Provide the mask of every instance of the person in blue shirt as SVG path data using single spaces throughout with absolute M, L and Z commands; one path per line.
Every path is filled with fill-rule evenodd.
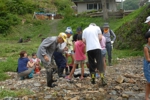
M 17 68 L 18 76 L 22 78 L 20 79 L 25 79 L 26 77 L 29 78 L 33 78 L 34 70 L 35 69 L 34 62 L 31 62 L 27 56 L 27 52 L 25 51 L 21 51 L 20 54 L 20 58 L 18 60 L 18 67 Z

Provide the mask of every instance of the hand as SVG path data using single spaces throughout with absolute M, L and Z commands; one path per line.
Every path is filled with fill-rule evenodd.
M 47 55 L 44 55 L 44 57 L 45 61 L 49 62 L 50 60 Z
M 115 43 L 113 42 L 115 41 L 111 41 L 111 44 Z
M 68 47 L 66 47 L 62 50 L 67 51 L 68 49 Z

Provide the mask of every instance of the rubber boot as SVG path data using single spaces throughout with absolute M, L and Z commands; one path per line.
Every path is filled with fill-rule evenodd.
M 102 73 L 100 73 L 100 75 L 102 83 L 103 86 L 107 85 L 106 81 L 105 83 L 104 74 Z
M 47 72 L 47 86 L 50 87 L 55 87 L 57 85 L 53 84 L 52 83 L 54 82 L 53 77 L 53 73 L 51 69 L 48 69 Z
M 65 68 L 58 68 L 58 76 L 61 77 L 65 77 L 64 73 L 63 75 L 64 69 Z
M 95 74 L 97 73 L 91 73 L 91 83 L 94 84 L 95 84 Z
M 109 66 L 112 66 L 111 62 L 111 58 L 109 58 L 108 61 Z
M 68 75 L 69 75 L 69 72 L 68 67 L 65 67 L 65 74 Z

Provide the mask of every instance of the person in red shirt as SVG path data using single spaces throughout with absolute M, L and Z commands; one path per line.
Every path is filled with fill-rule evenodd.
M 40 74 L 41 67 L 40 66 L 41 61 L 38 57 L 37 59 L 36 53 L 32 53 L 32 57 L 31 62 L 34 62 L 35 64 L 35 71 L 34 69 L 35 73 L 36 74 Z

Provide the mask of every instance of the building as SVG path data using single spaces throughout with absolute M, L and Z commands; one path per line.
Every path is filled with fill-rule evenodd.
M 95 10 L 102 10 L 102 4 L 101 0 L 72 0 L 72 2 L 74 2 L 77 8 L 75 9 L 77 9 L 77 13 L 79 13 Z M 121 2 L 121 0 L 106 0 L 106 6 L 109 12 L 110 11 L 116 11 L 117 9 L 116 4 Z

